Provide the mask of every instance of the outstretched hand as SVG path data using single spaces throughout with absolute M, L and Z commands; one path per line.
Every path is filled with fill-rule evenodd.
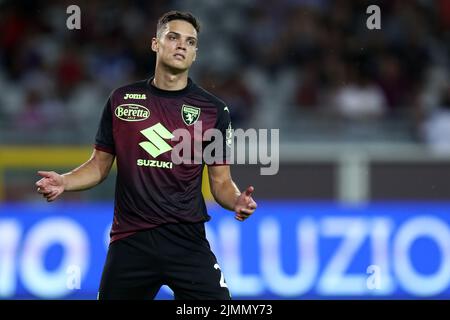
M 46 198 L 48 202 L 54 201 L 58 196 L 64 192 L 64 181 L 63 177 L 55 172 L 39 171 L 38 170 L 38 174 L 43 178 L 36 182 L 37 190 L 38 193 L 42 194 L 44 198 Z
M 252 196 L 251 196 L 254 191 L 254 187 L 253 186 L 249 186 L 238 198 L 234 207 L 235 214 L 235 218 L 240 221 L 243 221 L 249 217 L 256 210 L 257 206 L 256 202 L 253 200 Z

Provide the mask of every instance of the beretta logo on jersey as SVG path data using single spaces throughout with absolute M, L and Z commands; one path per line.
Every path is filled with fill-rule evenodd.
M 145 107 L 141 105 L 135 104 L 123 104 L 118 106 L 117 106 L 115 110 L 115 115 L 120 119 L 126 121 L 140 121 L 148 119 L 150 115 L 150 111 Z
M 197 107 L 187 105 L 183 104 L 181 111 L 182 118 L 184 123 L 187 125 L 191 125 L 195 123 L 199 118 L 201 109 Z

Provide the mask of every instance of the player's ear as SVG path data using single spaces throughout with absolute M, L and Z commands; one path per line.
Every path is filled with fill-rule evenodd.
M 196 59 L 197 51 L 197 49 L 196 47 L 193 58 L 193 63 Z
M 158 50 L 158 42 L 157 38 L 153 37 L 152 39 L 151 48 L 153 52 L 157 52 Z

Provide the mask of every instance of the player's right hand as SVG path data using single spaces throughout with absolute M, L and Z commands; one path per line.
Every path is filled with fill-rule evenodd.
M 55 172 L 39 171 L 38 170 L 37 174 L 43 178 L 36 182 L 37 192 L 43 195 L 43 197 L 47 199 L 48 202 L 54 201 L 58 196 L 64 192 L 64 181 L 63 177 Z

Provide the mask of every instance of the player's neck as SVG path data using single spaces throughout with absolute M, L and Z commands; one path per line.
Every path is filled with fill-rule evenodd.
M 158 67 L 155 71 L 155 75 L 152 84 L 156 87 L 163 90 L 171 91 L 175 91 L 184 89 L 187 85 L 188 81 L 188 75 L 187 71 L 179 74 L 173 74 L 166 72 L 159 72 Z

